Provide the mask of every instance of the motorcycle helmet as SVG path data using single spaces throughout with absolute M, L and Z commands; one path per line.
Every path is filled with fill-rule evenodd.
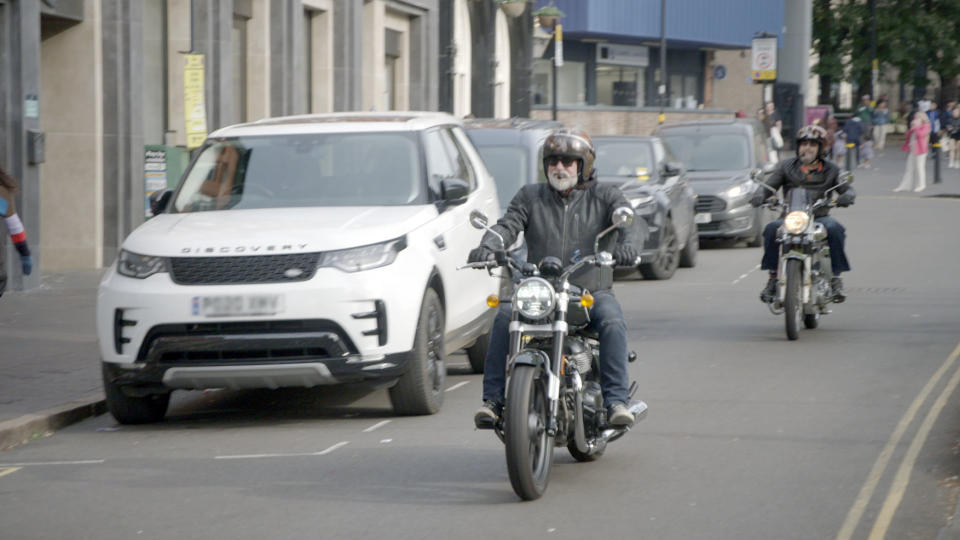
M 808 125 L 801 128 L 797 133 L 796 142 L 797 150 L 797 154 L 799 157 L 799 147 L 801 142 L 806 141 L 814 142 L 819 146 L 818 159 L 822 159 L 825 154 L 826 150 L 825 146 L 826 144 L 827 133 L 825 129 L 816 125 Z
M 596 173 L 594 166 L 595 156 L 596 156 L 594 146 L 589 136 L 582 130 L 565 128 L 554 132 L 546 138 L 542 146 L 542 160 L 543 171 L 546 176 L 548 169 L 548 159 L 552 157 L 561 158 L 574 158 L 579 160 L 578 175 L 578 185 L 594 178 Z

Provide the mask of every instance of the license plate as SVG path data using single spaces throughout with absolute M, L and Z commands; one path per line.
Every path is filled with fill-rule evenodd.
M 711 213 L 697 213 L 694 220 L 696 224 L 703 224 L 710 223 L 712 219 Z
M 225 295 L 221 296 L 205 296 L 192 298 L 192 315 L 201 315 L 206 317 L 223 316 L 241 316 L 272 315 L 283 311 L 283 297 L 279 295 Z

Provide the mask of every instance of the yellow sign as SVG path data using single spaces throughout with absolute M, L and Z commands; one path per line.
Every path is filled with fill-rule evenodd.
M 202 145 L 207 136 L 205 99 L 204 54 L 185 54 L 184 77 L 184 97 L 185 129 L 188 149 L 193 149 Z

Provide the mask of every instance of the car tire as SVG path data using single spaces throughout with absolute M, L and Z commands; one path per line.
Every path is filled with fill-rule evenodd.
M 677 269 L 679 261 L 678 246 L 674 227 L 669 217 L 664 223 L 660 247 L 657 255 L 654 261 L 640 265 L 639 270 L 645 279 L 658 280 L 663 280 L 671 278 Z
M 106 366 L 102 365 L 102 376 L 107 408 L 113 417 L 121 424 L 137 424 L 154 423 L 162 420 L 168 408 L 171 392 L 154 393 L 143 396 L 135 396 L 127 395 L 121 386 L 112 381 Z
M 699 246 L 699 235 L 695 224 L 691 224 L 691 231 L 685 247 L 681 251 L 679 257 L 679 267 L 688 268 L 696 267 L 696 262 Z
M 472 370 L 475 373 L 483 373 L 487 351 L 489 347 L 490 335 L 487 333 L 477 339 L 471 346 L 466 349 L 468 360 Z
M 444 309 L 436 291 L 432 288 L 425 291 L 420 313 L 413 347 L 408 362 L 408 370 L 389 391 L 390 400 L 396 414 L 403 415 L 418 415 L 433 414 L 439 411 L 443 401 L 446 372 L 444 346 Z

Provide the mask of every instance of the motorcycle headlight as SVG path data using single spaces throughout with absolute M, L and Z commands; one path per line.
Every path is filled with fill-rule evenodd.
M 156 273 L 167 272 L 166 259 L 162 257 L 158 257 L 141 255 L 121 250 L 118 257 L 117 268 L 118 273 L 125 276 L 140 279 L 144 279 Z
M 522 316 L 534 320 L 541 319 L 550 315 L 555 307 L 555 296 L 553 287 L 545 279 L 533 277 L 527 279 L 520 283 L 515 292 L 513 301 Z
M 322 255 L 318 263 L 318 267 L 333 267 L 346 272 L 354 272 L 368 270 L 388 265 L 394 262 L 398 253 L 407 247 L 406 236 L 385 242 L 341 250 L 327 252 Z
M 799 234 L 806 230 L 809 223 L 809 216 L 806 212 L 800 211 L 792 211 L 785 216 L 784 225 L 787 231 L 792 234 Z

